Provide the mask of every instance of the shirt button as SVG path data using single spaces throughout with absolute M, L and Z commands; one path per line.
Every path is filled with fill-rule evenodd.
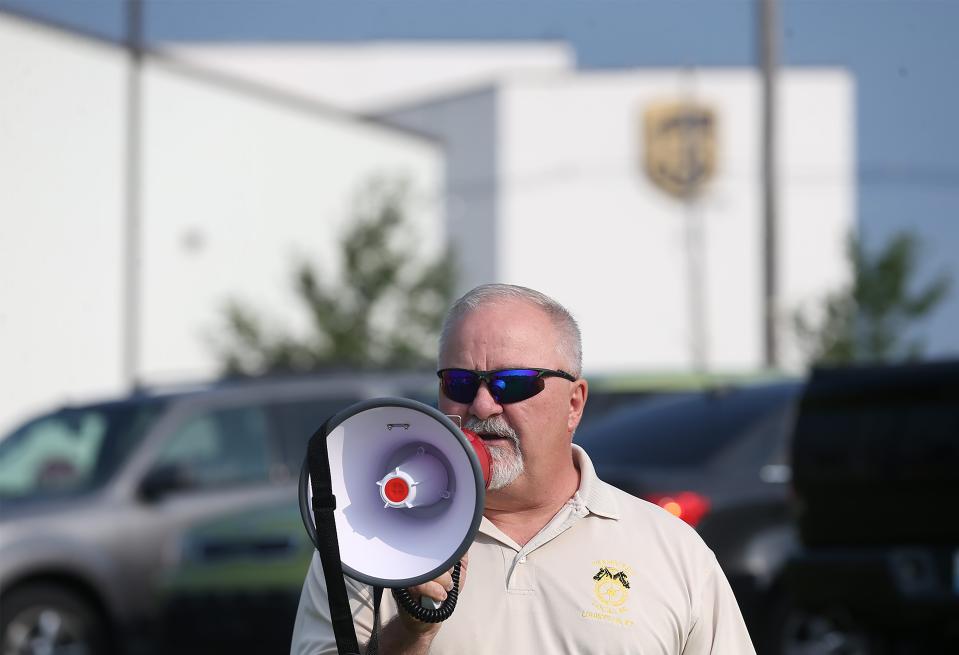
M 519 559 L 520 564 L 521 563 L 526 563 L 527 558 L 525 557 L 527 556 L 524 556 Z

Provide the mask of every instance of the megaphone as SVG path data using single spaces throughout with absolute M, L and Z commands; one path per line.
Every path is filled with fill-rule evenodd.
M 300 507 L 305 528 L 322 556 L 324 540 L 335 538 L 343 574 L 374 587 L 397 589 L 413 586 L 436 578 L 459 562 L 472 543 L 481 521 L 490 468 L 489 454 L 479 437 L 465 434 L 448 416 L 423 403 L 404 398 L 380 398 L 357 403 L 332 416 L 312 437 L 300 478 Z M 317 522 L 317 509 L 325 513 L 331 510 L 336 534 L 323 534 L 332 525 L 326 516 Z M 326 495 L 330 494 L 329 507 L 317 502 L 313 494 Z M 328 463 L 328 484 L 324 461 Z

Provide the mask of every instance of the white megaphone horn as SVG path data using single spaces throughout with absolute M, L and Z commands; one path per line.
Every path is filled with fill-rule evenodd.
M 313 436 L 300 478 L 300 506 L 304 525 L 322 557 L 324 541 L 334 536 L 343 574 L 374 587 L 401 589 L 435 579 L 458 563 L 471 544 L 480 525 L 490 470 L 490 457 L 481 439 L 460 429 L 450 418 L 424 403 L 402 398 L 383 398 L 359 402 L 332 416 Z M 329 483 L 326 489 L 323 450 L 328 463 Z M 317 512 L 332 513 L 333 524 L 324 516 L 317 522 Z

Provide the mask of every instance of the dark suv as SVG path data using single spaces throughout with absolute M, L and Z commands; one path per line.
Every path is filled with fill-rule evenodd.
M 383 396 L 405 396 L 429 402 L 435 399 L 436 379 L 433 374 L 371 374 L 225 383 L 167 392 L 141 392 L 117 401 L 62 408 L 30 421 L 0 440 L 0 642 L 3 654 L 64 653 L 95 655 L 112 652 L 287 652 L 300 588 L 313 550 L 299 517 L 296 483 L 308 439 L 329 415 L 359 400 Z
M 794 483 L 801 549 L 789 563 L 789 579 L 797 610 L 808 618 L 796 624 L 805 627 L 806 652 L 849 655 L 924 653 L 959 653 L 959 396 L 959 364 L 959 360 L 891 366 L 863 366 L 815 371 L 803 394 L 793 443 Z

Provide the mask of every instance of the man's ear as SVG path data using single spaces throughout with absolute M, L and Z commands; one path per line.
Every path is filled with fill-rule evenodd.
M 585 379 L 581 378 L 575 381 L 571 390 L 569 407 L 568 422 L 567 428 L 570 434 L 573 434 L 580 423 L 585 406 L 588 394 L 588 384 Z

